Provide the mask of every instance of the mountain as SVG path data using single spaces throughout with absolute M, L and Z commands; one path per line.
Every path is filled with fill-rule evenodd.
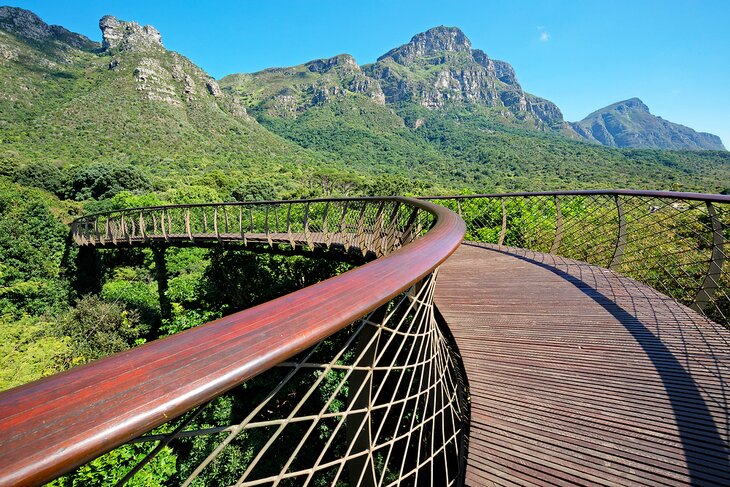
M 579 141 L 583 138 L 567 123 L 556 105 L 523 91 L 513 68 L 506 62 L 491 59 L 482 51 L 472 48 L 470 41 L 458 28 L 436 27 L 413 37 L 410 42 L 387 52 L 374 64 L 359 66 L 352 56 L 345 54 L 326 59 L 316 59 L 297 66 L 267 69 L 256 73 L 228 75 L 219 81 L 223 91 L 241 102 L 249 114 L 268 129 L 302 146 L 341 160 L 350 167 L 366 173 L 407 172 L 422 180 L 438 181 L 442 184 L 495 189 L 553 188 L 598 184 L 606 186 L 651 186 L 653 179 L 678 181 L 692 178 L 712 165 L 713 156 L 702 162 L 682 156 L 682 163 L 672 155 L 670 163 L 665 155 L 658 162 L 655 154 L 628 154 Z M 689 173 L 677 174 L 678 165 Z
M 273 115 L 282 116 L 294 115 L 307 109 L 324 103 L 335 98 L 358 94 L 369 98 L 379 105 L 383 105 L 385 100 L 380 84 L 375 80 L 365 75 L 352 56 L 345 54 L 326 59 L 317 59 L 304 64 L 287 68 L 272 68 L 253 74 L 237 74 L 226 76 L 220 81 L 222 86 L 232 87 L 239 97 L 245 100 L 246 105 Z
M 378 58 L 376 63 L 364 67 L 364 71 L 373 78 L 379 80 L 388 103 L 413 102 L 430 109 L 441 109 L 450 104 L 475 104 L 493 108 L 493 112 L 500 117 L 526 121 L 537 127 L 558 130 L 568 128 L 558 107 L 549 101 L 524 92 L 518 82 L 514 69 L 506 62 L 492 59 L 482 50 L 472 49 L 471 43 L 461 30 L 455 27 L 438 26 L 416 35 L 406 44 L 395 48 Z
M 4 158 L 14 160 L 16 165 L 33 164 L 45 161 L 62 167 L 108 161 L 131 163 L 150 173 L 175 178 L 175 174 L 192 175 L 210 169 L 250 168 L 300 173 L 302 165 L 328 163 L 322 156 L 306 150 L 268 131 L 251 118 L 237 101 L 221 91 L 216 81 L 184 56 L 164 48 L 161 36 L 154 28 L 106 16 L 99 21 L 103 43 L 97 43 L 59 27 L 49 26 L 31 12 L 13 7 L 0 7 L 0 135 Z
M 82 35 L 71 32 L 60 26 L 46 24 L 37 15 L 30 11 L 18 8 L 8 7 L 0 7 L 0 30 L 10 33 L 44 48 L 65 50 L 67 46 L 83 50 L 92 50 L 98 48 L 99 44 Z M 7 59 L 12 55 L 12 51 L 4 51 L 2 55 Z
M 88 165 L 129 164 L 149 180 L 157 193 L 195 186 L 201 191 L 211 189 L 221 198 L 231 198 L 237 185 L 253 185 L 242 192 L 284 197 L 349 193 L 483 191 L 631 186 L 718 190 L 730 173 L 728 152 L 675 152 L 610 148 L 585 141 L 552 103 L 523 91 L 511 66 L 474 48 L 460 29 L 439 26 L 413 37 L 410 42 L 389 51 L 372 64 L 361 66 L 348 54 L 247 74 L 234 74 L 217 81 L 185 57 L 164 47 L 162 35 L 155 28 L 106 16 L 100 20 L 101 43 L 44 22 L 28 10 L 0 6 L 0 175 L 46 188 L 62 188 Z M 42 172 L 49 184 L 34 183 Z
M 326 154 L 330 158 L 342 160 L 351 168 L 366 172 L 391 173 L 406 170 L 417 171 L 423 179 L 439 179 L 438 167 L 455 166 L 459 162 L 439 152 L 411 130 L 400 116 L 387 106 L 380 82 L 366 75 L 351 55 L 343 54 L 331 58 L 314 60 L 297 66 L 267 69 L 254 74 L 237 74 L 224 77 L 219 81 L 223 91 L 242 102 L 249 113 L 270 130 L 302 146 Z
M 581 121 L 572 124 L 575 131 L 588 140 L 612 147 L 640 147 L 661 149 L 720 150 L 725 150 L 720 138 L 712 134 L 696 132 L 692 129 L 679 124 L 673 123 L 651 114 L 648 107 L 638 98 L 631 99 L 615 103 L 591 113 Z
M 227 76 L 221 80 L 221 85 L 231 88 L 245 98 L 248 105 L 272 115 L 286 116 L 298 114 L 332 99 L 358 93 L 369 97 L 378 104 L 397 105 L 413 103 L 425 108 L 437 110 L 456 105 L 475 105 L 491 108 L 492 115 L 507 122 L 522 122 L 525 127 L 571 132 L 572 128 L 564 120 L 559 108 L 551 102 L 523 91 L 512 66 L 503 61 L 493 60 L 481 50 L 471 48 L 470 40 L 458 28 L 439 26 L 414 36 L 409 43 L 393 49 L 379 58 L 376 63 L 360 67 L 350 55 L 344 54 L 328 59 L 320 59 L 289 68 L 274 68 L 251 74 L 238 74 Z

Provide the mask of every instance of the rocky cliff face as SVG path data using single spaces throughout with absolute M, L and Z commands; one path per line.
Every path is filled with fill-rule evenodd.
M 20 8 L 4 6 L 0 8 L 0 29 L 26 40 L 36 43 L 43 43 L 46 47 L 50 44 L 57 48 L 61 45 L 83 50 L 92 50 L 98 48 L 99 44 L 82 35 L 71 32 L 61 26 L 49 25 L 32 12 Z
M 122 76 L 130 76 L 134 81 L 136 91 L 145 99 L 178 107 L 214 103 L 223 106 L 234 115 L 245 115 L 245 110 L 232 99 L 225 97 L 215 80 L 186 58 L 177 53 L 168 51 L 164 48 L 160 33 L 152 26 L 142 26 L 134 22 L 123 21 L 111 16 L 105 16 L 98 22 L 103 37 L 102 47 L 103 53 L 112 56 L 107 67 Z
M 561 129 L 565 126 L 560 109 L 550 102 L 525 93 L 518 82 L 513 68 L 506 62 L 491 59 L 484 51 L 472 48 L 469 40 L 459 28 L 439 26 L 414 36 L 409 43 L 394 49 L 379 58 L 377 62 L 364 68 L 365 73 L 380 81 L 387 103 L 397 103 L 407 101 L 415 102 L 429 109 L 440 109 L 451 103 L 480 104 L 489 107 L 504 108 L 497 112 L 505 118 L 525 120 L 540 128 Z
M 159 32 L 153 26 L 142 26 L 134 22 L 121 21 L 112 16 L 108 15 L 101 18 L 99 24 L 102 34 L 103 41 L 102 46 L 105 51 L 120 50 L 137 50 L 146 49 L 163 48 L 161 36 Z
M 671 149 L 680 150 L 684 149 L 697 150 L 703 149 L 720 150 L 725 149 L 719 137 L 711 134 L 697 132 L 688 127 L 667 121 L 651 114 L 648 107 L 637 97 L 610 105 L 590 114 L 580 122 L 571 124 L 576 132 L 586 139 L 604 145 L 614 147 Z
M 462 31 L 456 28 L 451 28 L 443 26 L 439 26 L 422 33 L 415 35 L 408 44 L 393 49 L 379 58 L 378 61 L 390 58 L 401 65 L 408 66 L 416 62 L 419 58 L 432 56 L 443 51 L 470 53 L 471 49 L 471 44 Z
M 328 88 L 325 83 L 318 87 L 314 87 L 315 96 L 313 100 L 314 104 L 325 102 L 330 98 L 329 94 L 334 95 L 343 95 L 347 92 L 362 94 L 370 98 L 378 104 L 384 104 L 385 100 L 380 84 L 375 80 L 363 74 L 361 69 L 352 56 L 345 54 L 331 58 L 316 60 L 306 63 L 306 67 L 311 73 L 331 74 L 335 82 Z

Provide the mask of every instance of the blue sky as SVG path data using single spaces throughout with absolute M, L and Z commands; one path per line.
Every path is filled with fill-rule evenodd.
M 413 35 L 436 25 L 460 26 L 475 47 L 482 49 L 491 57 L 512 63 L 524 89 L 559 104 L 567 120 L 574 121 L 607 104 L 635 96 L 641 98 L 657 116 L 721 136 L 726 147 L 730 148 L 730 0 L 633 0 L 531 1 L 367 0 L 363 2 L 329 1 L 243 1 L 221 0 L 213 2 L 175 1 L 19 0 L 11 5 L 31 9 L 47 21 L 99 40 L 98 19 L 105 13 L 157 27 L 167 48 L 183 53 L 216 78 L 235 72 L 250 72 L 273 66 L 285 66 L 342 53 L 351 53 L 361 65 L 371 62 L 391 48 L 407 42 Z

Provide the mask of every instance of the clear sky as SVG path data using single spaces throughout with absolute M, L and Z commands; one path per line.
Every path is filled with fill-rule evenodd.
M 161 33 L 166 47 L 184 54 L 216 78 L 235 72 L 251 72 L 274 66 L 286 66 L 343 53 L 352 54 L 360 64 L 369 63 L 393 47 L 406 43 L 413 35 L 436 25 L 460 26 L 472 43 L 492 57 L 512 63 L 525 90 L 557 103 L 568 121 L 577 121 L 601 106 L 632 97 L 640 97 L 656 116 L 719 135 L 730 150 L 730 0 L 496 0 L 451 1 L 447 0 L 283 1 L 241 1 L 132 0 L 116 1 L 92 0 L 18 0 L 10 5 L 31 9 L 49 23 L 57 24 L 100 41 L 99 18 L 106 14 L 155 26 Z

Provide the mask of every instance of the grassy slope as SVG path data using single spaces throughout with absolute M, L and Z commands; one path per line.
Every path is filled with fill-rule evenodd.
M 305 172 L 308 165 L 325 165 L 329 162 L 323 156 L 302 148 L 266 130 L 250 117 L 232 115 L 222 102 L 204 93 L 176 106 L 160 101 L 146 99 L 136 88 L 133 72 L 143 57 L 150 57 L 149 53 L 123 53 L 118 69 L 108 70 L 109 56 L 73 50 L 67 55 L 71 62 L 56 62 L 53 54 L 17 40 L 11 35 L 0 33 L 0 42 L 21 55 L 0 64 L 0 81 L 4 90 L 0 100 L 0 137 L 4 157 L 14 159 L 17 164 L 51 161 L 59 165 L 82 164 L 94 161 L 122 161 L 140 164 L 153 174 L 175 176 L 212 168 L 250 173 L 272 173 L 291 172 L 295 177 Z M 154 53 L 155 60 L 165 67 L 181 59 L 169 52 Z

